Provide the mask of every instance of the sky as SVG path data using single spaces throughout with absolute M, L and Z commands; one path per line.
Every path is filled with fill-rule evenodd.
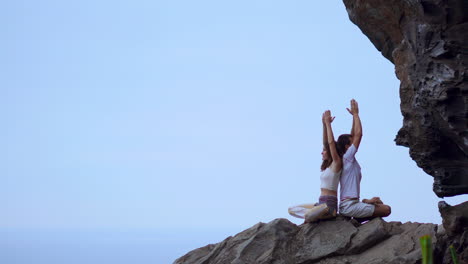
M 275 0 L 235 1 L 105 1 L 25 1 L 4 1 L 0 10 L 0 116 L 2 123 L 0 134 L 1 155 L 0 164 L 0 228 L 64 229 L 69 228 L 99 229 L 112 228 L 157 229 L 179 232 L 198 230 L 239 232 L 259 222 L 268 222 L 276 218 L 286 218 L 297 224 L 303 222 L 288 215 L 287 207 L 301 203 L 316 202 L 320 193 L 319 182 L 322 145 L 321 114 L 329 109 L 336 118 L 332 125 L 336 136 L 350 132 L 352 119 L 346 109 L 354 97 L 359 103 L 364 136 L 357 156 L 362 168 L 361 198 L 378 196 L 393 209 L 387 221 L 442 223 L 436 204 L 441 200 L 432 191 L 432 177 L 424 173 L 409 156 L 407 148 L 395 145 L 394 139 L 402 123 L 399 94 L 399 82 L 394 73 L 394 65 L 384 58 L 349 19 L 342 1 L 279 1 Z M 467 195 L 444 199 L 452 205 L 467 201 Z

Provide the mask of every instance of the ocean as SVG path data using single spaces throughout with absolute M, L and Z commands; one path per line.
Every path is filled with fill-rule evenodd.
M 131 264 L 169 264 L 179 257 L 192 250 L 209 244 L 219 242 L 231 234 L 224 231 L 178 230 L 129 229 L 6 229 L 1 229 L 0 234 L 0 264 Z

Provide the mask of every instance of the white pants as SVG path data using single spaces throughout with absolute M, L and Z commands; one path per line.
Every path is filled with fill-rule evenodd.
M 339 209 L 340 214 L 344 215 L 344 216 L 360 218 L 369 217 L 373 215 L 375 208 L 374 204 L 369 204 L 361 202 L 358 200 L 345 200 L 340 202 Z
M 306 223 L 314 222 L 321 219 L 327 219 L 332 218 L 336 216 L 336 212 L 335 210 L 331 213 L 330 214 L 330 209 L 325 202 L 321 204 L 306 204 L 295 206 L 288 208 L 288 212 L 293 216 L 304 219 Z
M 293 216 L 299 218 L 305 219 L 305 215 L 308 211 L 316 206 L 315 204 L 300 204 L 302 205 L 293 206 L 288 208 L 288 213 Z

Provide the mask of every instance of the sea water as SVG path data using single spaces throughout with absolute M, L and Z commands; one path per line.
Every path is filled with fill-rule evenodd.
M 188 230 L 122 229 L 1 229 L 0 234 L 0 264 L 7 264 L 126 264 L 158 264 L 173 263 L 175 259 L 194 249 L 213 243 L 219 242 L 229 235 L 226 231 Z

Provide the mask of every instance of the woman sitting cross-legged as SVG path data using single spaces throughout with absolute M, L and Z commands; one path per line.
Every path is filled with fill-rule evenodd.
M 337 151 L 331 124 L 335 118 L 331 116 L 331 112 L 327 110 L 322 115 L 324 147 L 322 153 L 322 160 L 320 182 L 321 180 L 321 194 L 319 198 L 319 202 L 314 204 L 303 204 L 295 206 L 289 208 L 288 211 L 292 216 L 305 219 L 305 222 L 313 222 L 322 219 L 327 219 L 336 217 L 337 211 L 337 191 L 341 173 L 342 171 L 342 154 Z

